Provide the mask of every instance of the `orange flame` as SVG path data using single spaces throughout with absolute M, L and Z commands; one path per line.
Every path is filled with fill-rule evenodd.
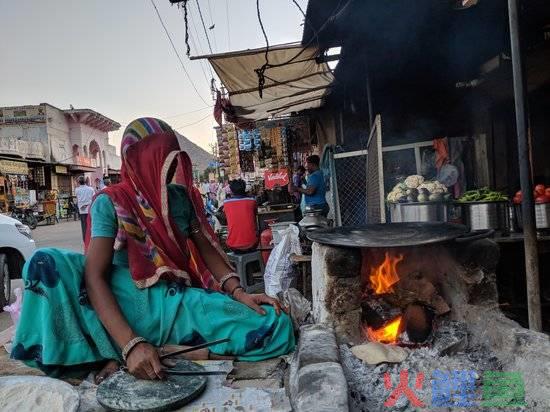
M 401 321 L 402 317 L 400 316 L 385 326 L 379 329 L 375 330 L 369 327 L 366 327 L 366 335 L 371 342 L 379 342 L 389 344 L 396 343 L 399 335 Z
M 375 294 L 381 294 L 394 292 L 392 286 L 399 281 L 399 277 L 397 273 L 397 264 L 403 260 L 404 256 L 401 254 L 395 257 L 392 256 L 386 251 L 384 261 L 377 267 L 371 269 L 369 279 L 374 290 Z

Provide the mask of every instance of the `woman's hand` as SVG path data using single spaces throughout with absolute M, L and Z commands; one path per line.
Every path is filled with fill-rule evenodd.
M 287 308 L 282 305 L 277 299 L 267 296 L 265 293 L 261 294 L 249 294 L 245 292 L 242 288 L 238 288 L 233 295 L 234 299 L 246 305 L 257 312 L 262 315 L 266 314 L 265 310 L 259 305 L 263 304 L 267 304 L 273 306 L 277 315 L 280 315 L 281 310 L 288 314 Z
M 134 347 L 130 352 L 127 358 L 127 364 L 128 370 L 131 374 L 140 379 L 150 379 L 148 380 L 164 379 L 165 375 L 163 371 L 163 367 L 160 361 L 158 353 L 155 347 L 146 342 L 141 342 Z

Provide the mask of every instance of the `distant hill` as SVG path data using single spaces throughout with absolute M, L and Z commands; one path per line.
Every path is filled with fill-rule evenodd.
M 209 164 L 212 160 L 212 155 L 188 139 L 184 136 L 177 132 L 175 133 L 181 137 L 184 142 L 184 146 L 183 149 L 188 153 L 195 168 L 196 168 L 202 172 L 207 168 Z

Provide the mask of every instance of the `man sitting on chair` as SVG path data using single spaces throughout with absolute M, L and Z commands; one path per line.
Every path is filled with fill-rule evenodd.
M 256 200 L 252 197 L 247 197 L 246 190 L 246 183 L 241 179 L 230 181 L 231 198 L 224 201 L 224 211 L 227 219 L 228 231 L 228 238 L 226 244 L 232 251 L 238 254 L 246 253 L 255 250 L 259 241 L 256 217 L 257 215 L 257 205 Z

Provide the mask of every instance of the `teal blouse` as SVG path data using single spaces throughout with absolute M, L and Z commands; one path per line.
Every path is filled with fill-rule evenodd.
M 92 221 L 91 234 L 92 238 L 100 237 L 115 238 L 118 230 L 118 224 L 114 206 L 109 196 L 105 194 L 101 194 L 95 200 L 91 208 Z M 191 222 L 195 217 L 195 213 L 191 202 L 186 190 L 183 186 L 175 184 L 168 184 L 168 199 L 170 215 L 184 235 L 188 235 Z M 113 264 L 118 266 L 129 267 L 127 250 L 114 251 Z

